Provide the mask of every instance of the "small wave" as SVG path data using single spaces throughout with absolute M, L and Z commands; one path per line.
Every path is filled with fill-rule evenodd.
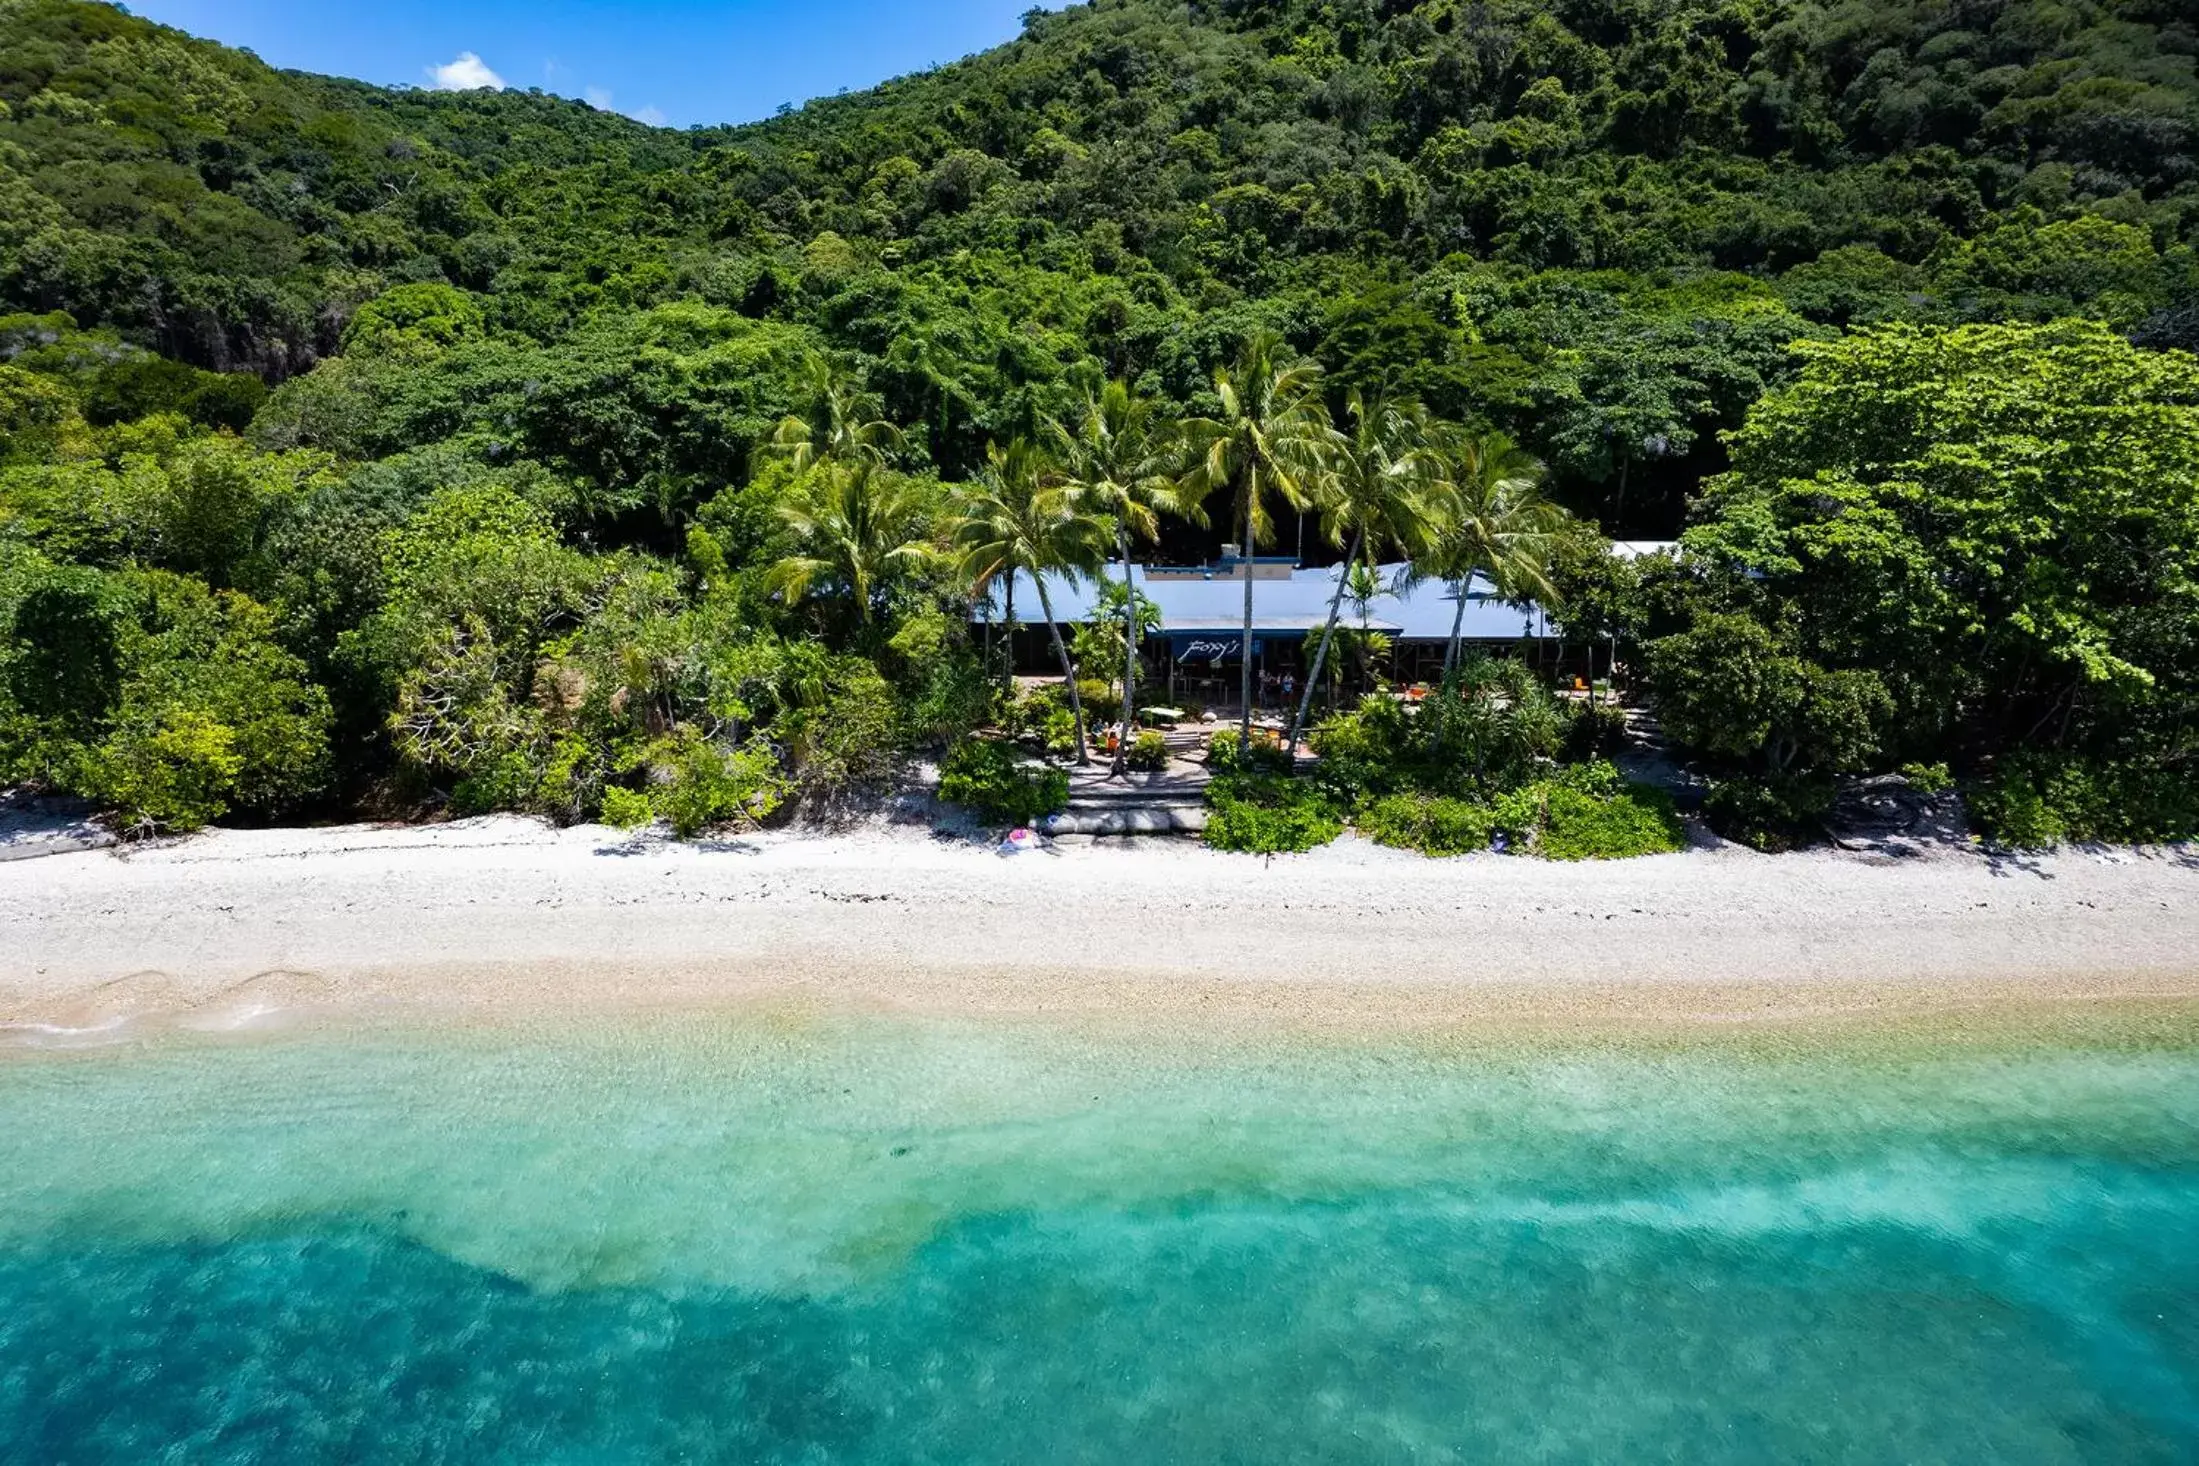
M 93 1047 L 127 1041 L 133 1035 L 140 1020 L 138 1015 L 117 1014 L 96 1022 L 75 1025 L 56 1023 L 24 1022 L 0 1024 L 0 1041 L 20 1047 L 42 1049 Z
M 238 1033 L 273 1027 L 290 1011 L 283 1006 L 271 1003 L 245 1003 L 214 1009 L 195 1011 L 177 1021 L 177 1026 L 194 1032 L 211 1033 Z

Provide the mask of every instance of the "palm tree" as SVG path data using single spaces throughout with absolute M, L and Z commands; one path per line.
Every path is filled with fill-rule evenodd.
M 1371 568 L 1384 548 L 1395 546 L 1409 555 L 1424 553 L 1438 540 L 1444 496 L 1429 493 L 1428 463 L 1423 451 L 1428 432 L 1426 413 L 1417 403 L 1368 403 L 1355 387 L 1346 400 L 1351 432 L 1342 436 L 1333 457 L 1328 496 L 1319 507 L 1322 533 L 1336 547 L 1350 546 L 1339 570 L 1324 629 L 1289 736 L 1288 749 L 1294 755 L 1309 715 L 1320 676 L 1331 650 L 1348 584 L 1358 567 Z
M 1131 536 L 1156 542 L 1162 515 L 1177 516 L 1204 525 L 1203 496 L 1190 479 L 1176 476 L 1178 432 L 1150 400 L 1137 397 L 1123 381 L 1111 381 L 1087 405 L 1072 426 L 1048 423 L 1062 456 L 1064 480 L 1079 492 L 1087 508 L 1111 520 L 1127 593 L 1124 598 L 1123 738 L 1118 741 L 1110 778 L 1126 774 L 1131 730 L 1136 728 L 1136 684 L 1139 638 L 1137 594 L 1130 567 Z
M 880 399 L 859 389 L 853 379 L 838 371 L 826 357 L 814 354 L 803 367 L 808 404 L 803 412 L 783 418 L 759 450 L 758 457 L 785 460 L 799 474 L 821 461 L 886 463 L 904 446 L 901 430 L 881 416 Z
M 1458 602 L 1444 662 L 1444 685 L 1450 686 L 1459 664 L 1465 613 L 1475 576 L 1486 576 L 1500 599 L 1550 598 L 1553 594 L 1547 568 L 1566 514 L 1541 495 L 1546 466 L 1499 431 L 1475 437 L 1452 435 L 1442 442 L 1435 457 L 1446 521 L 1444 532 L 1430 553 L 1415 563 L 1416 572 L 1438 575 L 1454 584 Z
M 1020 438 L 1006 447 L 989 445 L 986 465 L 976 480 L 959 490 L 948 538 L 976 594 L 989 594 L 995 582 L 1006 580 L 1011 593 L 1016 572 L 1027 572 L 1036 584 L 1044 616 L 1063 672 L 1075 728 L 1076 759 L 1080 765 L 1090 763 L 1082 706 L 1074 667 L 1051 607 L 1047 578 L 1050 573 L 1075 579 L 1095 572 L 1107 553 L 1108 521 L 1086 508 L 1077 489 L 1061 483 L 1043 453 Z
M 1295 510 L 1311 509 L 1325 494 L 1324 479 L 1336 437 L 1320 395 L 1321 370 L 1316 363 L 1293 357 L 1279 335 L 1263 329 L 1246 342 L 1236 366 L 1216 373 L 1214 386 L 1223 410 L 1218 418 L 1191 420 L 1184 427 L 1200 453 L 1191 477 L 1194 490 L 1202 494 L 1226 486 L 1234 495 L 1234 515 L 1244 528 L 1242 572 L 1245 578 L 1242 646 L 1242 739 L 1249 745 L 1253 702 L 1253 657 L 1254 587 L 1251 561 L 1258 545 L 1272 537 L 1271 500 L 1279 498 Z
M 802 552 L 779 561 L 767 572 L 766 585 L 796 604 L 822 581 L 838 586 L 853 599 L 859 623 L 866 629 L 872 624 L 879 594 L 892 579 L 929 561 L 934 552 L 920 533 L 927 502 L 917 484 L 870 459 L 826 461 L 811 469 L 779 507 L 780 515 L 800 544 Z

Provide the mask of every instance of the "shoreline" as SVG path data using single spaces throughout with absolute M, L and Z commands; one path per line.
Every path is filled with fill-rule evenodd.
M 2199 857 L 2187 852 L 2069 851 L 2012 862 L 1954 850 L 1903 860 L 1819 850 L 1771 858 L 1729 848 L 1602 865 L 1566 865 L 1485 855 L 1438 862 L 1349 841 L 1310 855 L 1261 861 L 1178 844 L 1079 848 L 1002 858 L 983 848 L 890 826 L 830 835 L 778 833 L 694 846 L 504 818 L 425 828 L 217 831 L 168 845 L 64 854 L 0 866 L 0 1045 L 85 1041 L 161 1027 L 232 1033 L 297 1020 L 425 1015 L 440 1021 L 506 1023 L 597 1013 L 767 1007 L 1096 1023 L 1462 1036 L 1787 1030 L 1903 1022 L 1990 1027 L 2018 1012 L 2199 1011 Z

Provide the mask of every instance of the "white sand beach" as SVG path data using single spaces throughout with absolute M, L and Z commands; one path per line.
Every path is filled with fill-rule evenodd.
M 431 827 L 212 832 L 159 847 L 64 853 L 0 865 L 0 1021 L 19 1037 L 93 1037 L 141 1021 L 233 1029 L 308 1010 L 416 1008 L 463 1017 L 642 1004 L 803 1001 L 1032 1014 L 1236 1013 L 1302 1022 L 1459 1023 L 1493 1016 L 1560 1024 L 1604 1017 L 1730 1022 L 1818 1015 L 1980 1010 L 2014 1001 L 2181 1001 L 2199 997 L 2199 854 L 2084 850 L 2006 860 L 1955 850 L 1907 859 L 1824 851 L 1770 858 L 1730 847 L 1614 864 L 1564 865 L 1490 855 L 1434 862 L 1350 841 L 1309 856 L 1260 860 L 1164 841 L 1012 856 L 898 827 L 835 835 L 775 833 L 693 847 L 597 829 L 494 819 Z

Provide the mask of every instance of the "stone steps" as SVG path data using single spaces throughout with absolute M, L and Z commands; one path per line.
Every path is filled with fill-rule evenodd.
M 1068 808 L 1043 825 L 1048 834 L 1105 837 L 1196 835 L 1206 826 L 1205 792 L 1208 776 L 1202 765 L 1179 765 L 1165 773 L 1136 773 L 1118 781 L 1106 778 L 1104 766 L 1073 775 Z
M 1042 823 L 1043 832 L 1055 836 L 1128 837 L 1151 836 L 1194 836 L 1203 832 L 1208 821 L 1204 804 L 1178 807 L 1132 806 L 1113 809 L 1071 809 Z
M 1204 785 L 1194 788 L 1177 788 L 1150 791 L 1133 789 L 1073 791 L 1069 803 L 1070 808 L 1170 807 L 1204 805 Z

